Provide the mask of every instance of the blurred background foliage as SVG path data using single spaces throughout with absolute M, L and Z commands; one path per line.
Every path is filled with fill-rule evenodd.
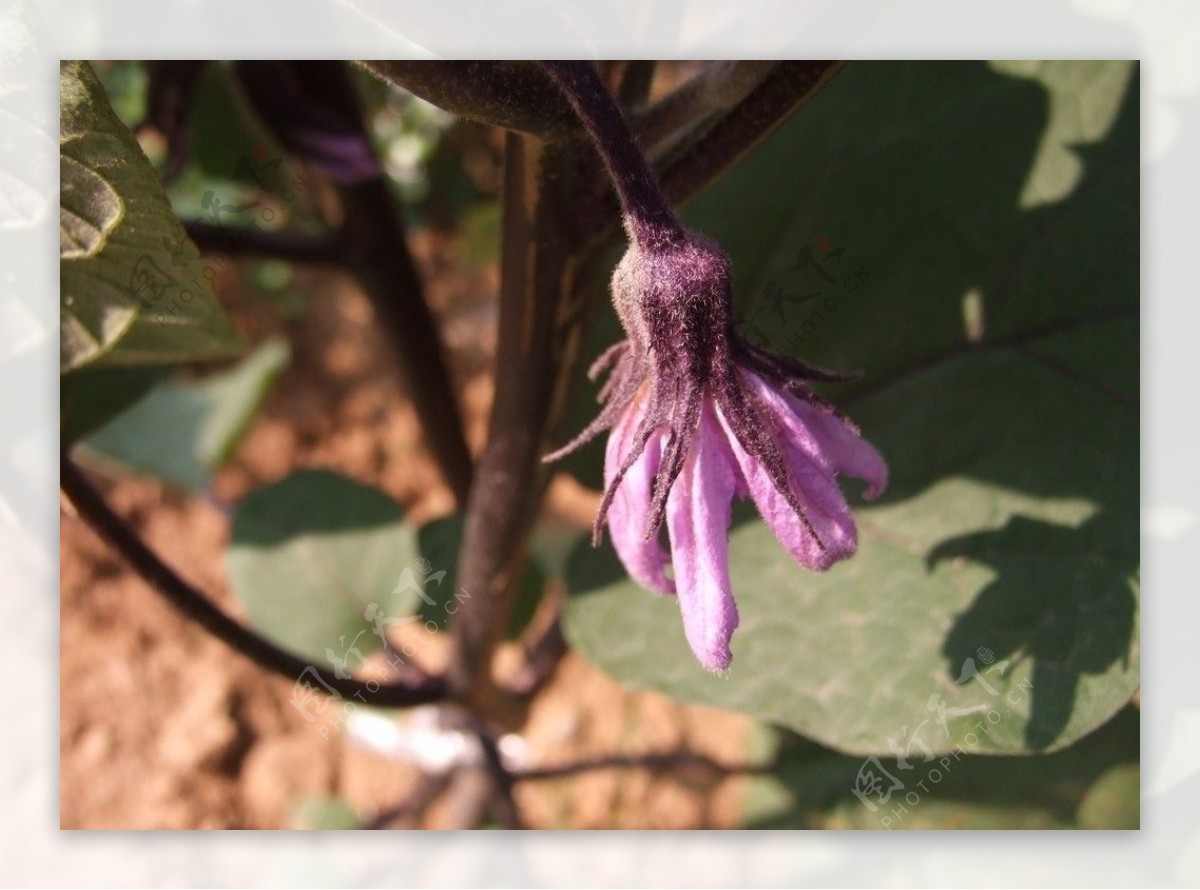
M 736 512 L 730 553 L 742 617 L 729 676 L 707 676 L 687 653 L 674 602 L 640 590 L 626 578 L 607 544 L 595 551 L 582 539 L 562 568 L 563 531 L 534 544 L 521 614 L 527 617 L 549 579 L 567 576 L 567 636 L 583 655 L 624 684 L 751 715 L 760 722 L 746 758 L 756 764 L 744 820 L 754 827 L 1135 827 L 1138 819 L 1138 711 L 1128 704 L 1138 686 L 1139 122 L 1136 62 L 962 63 L 851 63 L 812 102 L 687 208 L 687 220 L 731 251 L 742 336 L 860 378 L 825 392 L 848 411 L 890 462 L 892 485 L 879 502 L 858 506 L 860 554 L 821 576 L 796 568 L 750 509 Z M 363 599 L 388 593 L 360 587 L 362 562 L 396 568 L 370 546 L 380 530 L 407 525 L 402 510 L 374 502 L 380 522 L 322 522 L 294 504 L 366 497 L 355 482 L 321 474 L 297 474 L 234 505 L 233 584 L 262 632 L 313 654 L 362 624 Z M 64 437 L 82 438 L 96 457 L 197 492 L 234 449 L 288 353 L 277 342 L 214 372 L 168 377 L 169 368 L 130 369 L 110 410 L 64 414 Z M 360 76 L 356 79 L 380 155 L 412 225 L 457 233 L 468 263 L 495 264 L 500 231 L 497 135 Z M 239 96 L 227 65 L 206 68 L 194 99 L 190 162 L 167 183 L 172 206 L 184 218 L 204 217 L 206 193 L 281 226 L 315 231 L 323 227 L 320 189 L 300 188 L 289 202 L 238 174 L 240 158 L 279 158 L 284 180 L 302 177 Z M 280 592 L 263 583 L 300 539 L 355 592 L 332 606 L 310 574 Z M 265 299 L 298 316 L 309 300 L 288 263 L 242 261 L 239 272 Z M 132 127 L 145 117 L 146 74 L 141 63 L 99 63 L 115 112 Z M 405 553 L 425 552 L 436 566 L 452 565 L 460 519 L 406 532 Z M 610 306 L 596 299 L 588 338 L 593 356 L 620 335 Z M 64 378 L 64 397 L 90 407 L 115 385 L 87 375 Z M 565 465 L 582 483 L 598 488 L 603 443 L 595 443 Z M 594 413 L 595 387 L 582 383 L 564 438 Z M 320 823 L 350 819 L 333 804 L 317 800 L 296 818 Z M 161 170 L 168 154 L 160 140 L 144 132 L 141 145 Z M 410 596 L 403 608 L 431 610 Z

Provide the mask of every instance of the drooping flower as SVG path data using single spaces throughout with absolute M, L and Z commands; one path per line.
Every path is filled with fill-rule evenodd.
M 647 588 L 678 595 L 686 638 L 702 666 L 720 672 L 731 664 L 730 641 L 739 621 L 728 566 L 728 534 L 733 496 L 750 497 L 783 546 L 802 566 L 821 571 L 854 552 L 858 542 L 853 518 L 834 477 L 842 473 L 867 481 L 866 497 L 878 496 L 886 484 L 886 464 L 847 418 L 813 392 L 810 382 L 846 379 L 746 343 L 734 332 L 730 262 L 719 246 L 682 226 L 612 94 L 587 62 L 546 61 L 541 64 L 573 106 L 613 182 L 631 246 L 613 274 L 613 300 L 628 338 L 610 349 L 593 365 L 591 376 L 611 372 L 601 392 L 602 411 L 577 438 L 547 461 L 565 454 L 610 428 L 605 468 L 606 489 L 595 521 L 594 541 L 607 521 L 616 551 L 632 577 Z M 665 523 L 670 547 L 669 557 L 659 540 Z
M 886 463 L 849 420 L 813 392 L 810 382 L 847 379 L 791 358 L 774 355 L 741 339 L 734 330 L 730 265 L 725 252 L 704 237 L 672 226 L 659 233 L 643 226 L 612 277 L 613 298 L 628 338 L 606 351 L 588 372 L 593 379 L 606 371 L 611 373 L 601 392 L 602 411 L 578 437 L 547 460 L 562 456 L 610 428 L 605 465 L 605 490 L 593 533 L 597 543 L 606 522 L 616 551 L 632 578 L 649 589 L 678 596 L 686 637 L 698 661 L 711 672 L 725 670 L 731 663 L 730 641 L 739 621 L 728 565 L 728 537 L 733 496 L 750 497 L 784 548 L 802 565 L 817 572 L 856 552 L 857 538 L 853 516 L 834 477 L 842 473 L 867 482 L 866 498 L 876 497 L 886 485 Z M 660 541 L 665 523 L 669 554 Z

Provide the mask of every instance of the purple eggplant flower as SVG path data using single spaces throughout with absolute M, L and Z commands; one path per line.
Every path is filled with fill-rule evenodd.
M 784 548 L 805 568 L 821 571 L 856 552 L 857 536 L 852 514 L 834 477 L 842 473 L 867 482 L 866 498 L 876 497 L 886 486 L 887 467 L 850 421 L 812 391 L 810 382 L 847 379 L 744 342 L 733 330 L 730 264 L 722 249 L 696 233 L 664 231 L 661 237 L 642 228 L 613 276 L 613 299 L 628 337 L 602 355 L 589 374 L 611 373 L 601 392 L 602 411 L 574 441 L 546 459 L 556 459 L 610 428 L 605 465 L 606 487 L 593 534 L 597 543 L 606 520 L 616 552 L 633 579 L 647 588 L 678 597 L 686 637 L 698 661 L 709 671 L 724 671 L 731 663 L 730 639 L 739 622 L 728 567 L 728 537 L 733 496 L 750 497 Z M 660 536 L 664 521 L 670 546 L 668 555 Z

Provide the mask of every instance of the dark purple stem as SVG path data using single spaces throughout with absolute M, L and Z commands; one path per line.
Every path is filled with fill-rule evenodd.
M 296 681 L 305 676 L 313 676 L 337 695 L 383 707 L 403 707 L 447 699 L 447 687 L 440 677 L 420 676 L 408 681 L 385 684 L 338 677 L 279 647 L 229 617 L 203 593 L 182 579 L 143 543 L 135 531 L 109 507 L 100 493 L 64 452 L 60 459 L 60 487 L 84 521 L 123 558 L 140 577 L 182 614 L 196 622 L 235 650 L 269 671 Z
M 253 105 L 290 153 L 317 167 L 335 184 L 346 216 L 337 240 L 339 258 L 360 283 L 374 310 L 379 325 L 391 343 L 430 449 L 459 505 L 465 505 L 473 474 L 473 466 L 437 325 L 424 297 L 423 280 L 408 246 L 401 206 L 393 196 L 375 154 L 345 64 L 322 61 L 238 62 L 239 79 Z
M 640 247 L 659 248 L 681 243 L 684 229 L 669 203 L 619 106 L 589 62 L 576 61 L 544 61 L 543 65 L 562 90 L 579 116 L 605 165 L 619 198 L 630 238 Z
M 184 225 L 188 235 L 200 250 L 210 254 L 233 256 L 255 256 L 304 263 L 338 265 L 343 263 L 344 245 L 341 235 L 313 235 L 292 230 L 268 231 L 255 228 L 213 224 L 198 220 L 185 221 Z

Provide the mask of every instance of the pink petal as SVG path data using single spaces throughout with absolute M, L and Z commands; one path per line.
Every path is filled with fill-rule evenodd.
M 742 490 L 749 493 L 763 518 L 780 542 L 799 563 L 813 570 L 825 570 L 837 561 L 853 554 L 857 546 L 857 534 L 852 515 L 834 478 L 832 467 L 809 452 L 816 444 L 815 438 L 799 424 L 790 422 L 796 417 L 775 391 L 771 390 L 764 396 L 757 390 L 754 394 L 774 421 L 772 432 L 782 449 L 792 490 L 816 536 L 810 530 L 775 486 L 765 468 L 741 446 L 719 408 L 717 413 L 743 481 Z
M 817 439 L 820 451 L 831 464 L 837 473 L 853 477 L 867 482 L 867 488 L 863 496 L 868 500 L 872 500 L 880 495 L 887 486 L 888 476 L 887 465 L 877 450 L 842 419 L 794 397 L 787 395 L 787 400 L 798 420 L 798 424 L 809 430 Z
M 713 409 L 707 403 L 702 409 L 699 424 L 681 473 L 670 492 L 667 503 L 667 521 L 671 542 L 675 579 L 686 637 L 701 666 L 715 672 L 725 670 L 733 660 L 729 642 L 738 623 L 738 615 L 732 592 L 728 566 L 728 532 L 731 516 L 731 504 L 737 483 L 737 473 L 731 463 L 723 434 L 714 417 Z
M 789 394 L 776 390 L 756 375 L 743 371 L 743 378 L 760 400 L 768 405 L 784 424 L 791 435 L 791 441 L 819 463 L 842 475 L 847 475 L 867 482 L 868 487 L 863 496 L 869 500 L 874 499 L 886 488 L 888 475 L 886 464 L 876 449 L 842 419 Z
M 658 471 L 666 432 L 654 432 L 648 441 L 641 455 L 628 471 L 616 491 L 608 512 L 607 521 L 614 548 L 631 577 L 641 585 L 665 594 L 675 593 L 675 587 L 665 573 L 668 558 L 656 536 L 645 541 L 645 534 L 649 513 L 651 484 Z M 609 484 L 625 460 L 643 416 L 644 400 L 637 400 L 619 421 L 611 433 L 607 444 L 605 466 L 605 484 Z

